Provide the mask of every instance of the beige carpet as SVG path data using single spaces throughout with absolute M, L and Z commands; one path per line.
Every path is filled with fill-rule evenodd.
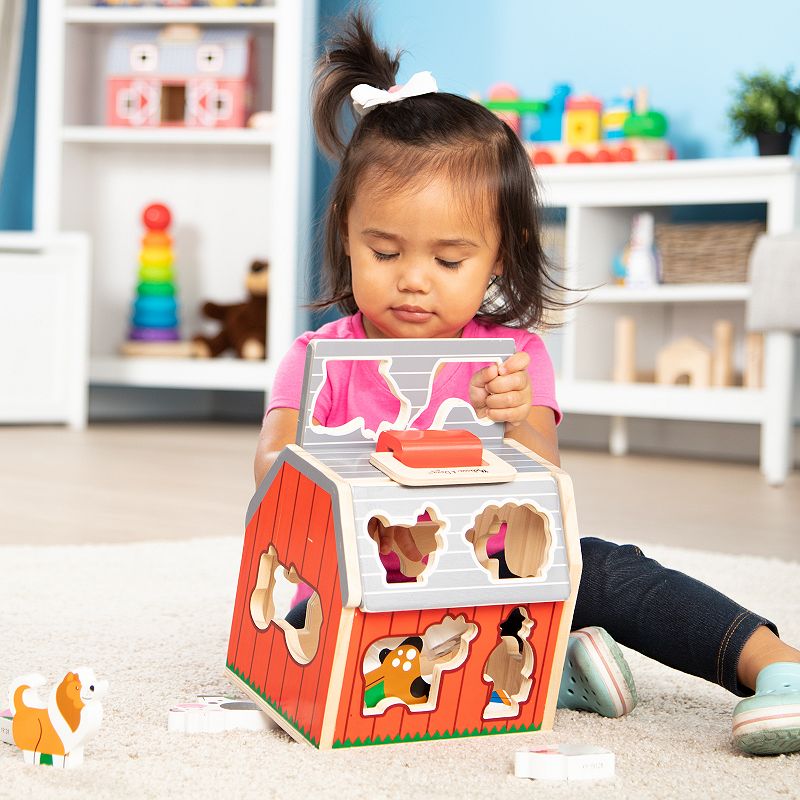
M 19 752 L 0 744 L 0 797 L 5 798 L 244 798 L 394 798 L 439 797 L 454 800 L 487 797 L 528 798 L 538 794 L 562 798 L 788 798 L 800 796 L 800 756 L 755 759 L 736 752 L 729 743 L 730 715 L 735 699 L 725 691 L 628 652 L 642 702 L 626 720 L 606 720 L 590 714 L 559 712 L 553 734 L 518 735 L 319 753 L 279 732 L 182 735 L 166 732 L 167 710 L 172 703 L 228 690 L 223 675 L 227 636 L 240 552 L 237 539 L 73 547 L 0 547 L 0 687 L 17 675 L 37 670 L 50 677 L 67 667 L 88 664 L 110 682 L 102 730 L 87 747 L 84 766 L 73 772 L 23 766 Z M 800 564 L 653 547 L 645 552 L 716 585 L 759 612 L 774 619 L 787 639 L 800 642 Z M 613 749 L 617 757 L 617 777 L 612 783 L 535 784 L 513 777 L 513 751 L 542 742 L 587 742 Z

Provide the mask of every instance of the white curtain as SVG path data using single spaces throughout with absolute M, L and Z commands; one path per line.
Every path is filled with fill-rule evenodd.
M 0 177 L 2 177 L 9 138 L 15 115 L 24 24 L 26 0 L 0 0 Z

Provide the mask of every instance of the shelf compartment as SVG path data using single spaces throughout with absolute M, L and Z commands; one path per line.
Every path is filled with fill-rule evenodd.
M 274 137 L 272 129 L 226 129 L 222 128 L 210 129 L 186 128 L 139 128 L 86 125 L 65 126 L 62 130 L 62 140 L 67 143 L 116 145 L 121 144 L 144 144 L 230 146 L 270 147 L 273 143 Z
M 699 283 L 697 284 L 665 284 L 644 288 L 631 288 L 623 286 L 604 286 L 589 291 L 583 302 L 602 304 L 644 303 L 723 302 L 745 302 L 752 292 L 748 283 L 736 284 Z
M 95 356 L 90 361 L 90 382 L 94 385 L 117 386 L 131 386 L 159 388 L 210 389 L 241 391 L 266 391 L 270 386 L 274 370 L 270 361 L 250 361 L 231 358 L 202 359 L 148 358 L 141 357 Z
M 724 387 L 705 389 L 670 385 L 617 383 L 609 381 L 558 381 L 557 392 L 562 411 L 568 413 L 682 420 L 728 422 L 733 423 L 763 423 L 765 412 L 765 395 L 763 390 Z
M 84 25 L 162 25 L 178 23 L 209 25 L 273 25 L 278 18 L 274 7 L 234 8 L 121 8 L 99 7 L 71 7 L 64 10 L 64 17 L 67 24 Z

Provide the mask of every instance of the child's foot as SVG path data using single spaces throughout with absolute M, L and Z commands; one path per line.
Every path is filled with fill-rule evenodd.
M 734 710 L 733 721 L 733 741 L 742 751 L 759 755 L 773 755 L 800 751 L 800 663 L 778 662 L 763 668 L 758 674 L 756 681 L 756 691 L 754 695 L 739 702 Z
M 592 711 L 606 717 L 616 718 L 630 713 L 636 705 L 638 700 L 632 673 L 618 645 L 603 628 L 593 626 L 580 629 L 570 633 L 558 700 L 558 708 Z

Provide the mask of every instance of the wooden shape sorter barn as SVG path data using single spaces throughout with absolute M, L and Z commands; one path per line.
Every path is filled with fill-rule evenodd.
M 502 362 L 515 351 L 512 339 L 461 339 L 453 340 L 312 340 L 308 348 L 297 444 L 285 447 L 258 489 L 249 507 L 227 659 L 227 675 L 294 737 L 322 749 L 551 729 L 582 564 L 571 484 L 567 475 L 511 439 L 503 440 L 503 425 L 478 419 L 468 402 L 447 397 L 447 386 L 456 371 Z M 369 430 L 363 416 L 332 429 L 318 425 L 313 412 L 333 370 L 350 369 L 349 391 L 358 391 L 362 380 L 380 380 L 398 401 L 397 417 Z M 414 429 L 414 422 L 426 412 L 434 417 L 425 432 Z

